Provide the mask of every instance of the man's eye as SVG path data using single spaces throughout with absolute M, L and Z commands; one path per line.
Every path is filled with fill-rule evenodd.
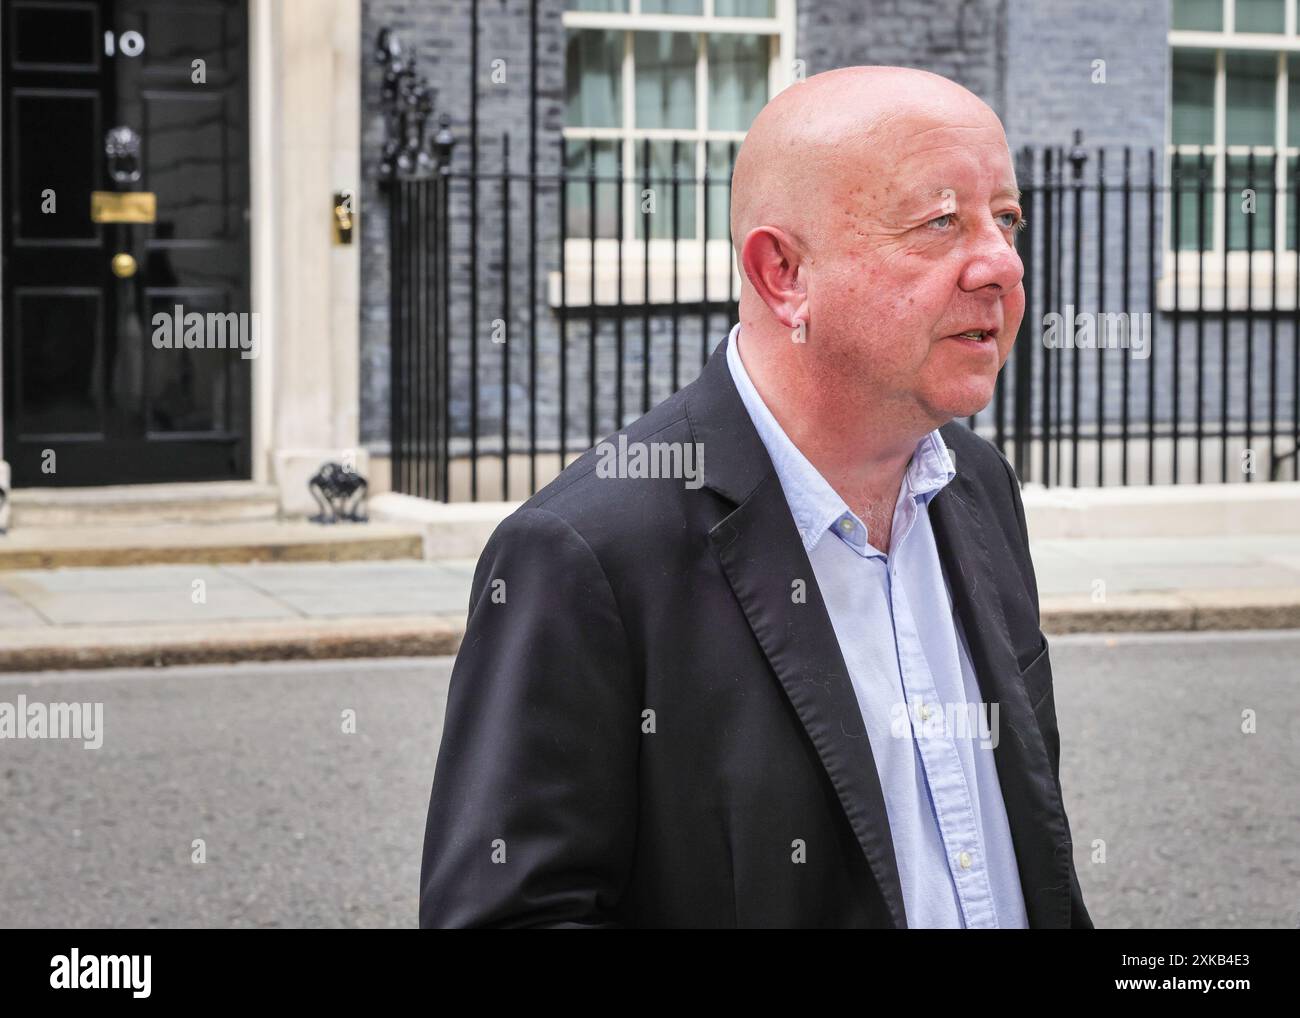
M 953 219 L 955 214 L 948 213 L 931 220 L 925 225 L 940 230 L 944 230 L 950 225 L 949 221 Z
M 1022 221 L 1019 213 L 1015 212 L 1005 212 L 996 217 L 1000 220 L 1010 220 L 1002 224 L 1007 228 L 1014 230 L 1019 228 Z

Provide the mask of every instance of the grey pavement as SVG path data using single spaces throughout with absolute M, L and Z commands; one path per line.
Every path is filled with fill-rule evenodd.
M 160 666 L 272 660 L 429 656 L 455 653 L 463 636 L 475 559 L 259 563 L 244 564 L 164 564 L 0 570 L 0 672 L 48 669 Z M 1045 633 L 1273 629 L 1300 629 L 1300 536 L 1042 540 L 1033 544 Z
M 451 659 L 408 659 L 0 675 L 0 700 L 95 701 L 104 703 L 104 742 L 96 751 L 56 741 L 0 741 L 0 925 L 26 927 L 415 926 L 420 856 L 429 791 L 443 720 Z M 1061 636 L 1050 642 L 1062 744 L 1061 777 L 1084 898 L 1098 927 L 1300 927 L 1300 701 L 1300 632 Z M 1255 711 L 1255 734 L 1242 732 L 1242 711 Z M 341 730 L 345 710 L 356 711 L 356 733 Z M 193 862 L 194 839 L 203 839 L 206 861 Z
M 1179 590 L 1293 588 L 1300 586 L 1300 535 L 1265 535 L 1208 538 L 1060 539 L 1030 542 L 1040 596 L 1090 594 L 1095 580 L 1104 580 L 1107 593 L 1167 592 Z
M 291 620 L 378 616 L 446 615 L 466 612 L 474 560 L 419 561 L 397 560 L 368 562 L 258 563 L 243 565 L 152 565 L 0 571 L 0 628 L 9 627 L 188 624 L 273 619 Z
M 474 559 L 429 561 L 398 560 L 365 562 L 257 563 L 242 565 L 163 565 L 0 571 L 0 628 L 156 625 L 275 619 L 287 620 L 461 614 L 467 609 Z M 1222 589 L 1300 589 L 1300 535 L 1200 539 L 1176 538 L 1043 540 L 1032 544 L 1040 596 L 1091 595 L 1100 579 L 1107 594 Z

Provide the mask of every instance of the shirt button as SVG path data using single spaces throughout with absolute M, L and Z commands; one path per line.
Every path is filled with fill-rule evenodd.
M 843 531 L 848 532 L 852 531 L 854 526 L 852 521 L 846 518 L 841 520 L 840 526 Z
M 963 851 L 959 857 L 959 862 L 962 869 L 969 869 L 972 862 L 971 857 L 968 853 Z
M 923 720 L 928 720 L 930 716 L 931 711 L 929 705 L 923 705 L 920 709 L 920 715 Z

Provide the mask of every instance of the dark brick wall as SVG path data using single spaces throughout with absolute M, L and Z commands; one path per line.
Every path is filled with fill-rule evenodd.
M 808 75 L 837 67 L 870 64 L 913 66 L 941 74 L 971 89 L 1002 115 L 1005 101 L 1005 34 L 1006 0 L 801 0 L 797 5 L 797 56 L 806 61 Z
M 1150 147 L 1164 145 L 1169 11 L 1166 2 L 1135 3 L 1120 0 L 1007 0 L 1006 107 L 1003 117 L 1011 146 L 1071 144 L 1075 127 L 1083 130 L 1085 145 Z M 1105 60 L 1105 84 L 1093 83 L 1094 60 Z

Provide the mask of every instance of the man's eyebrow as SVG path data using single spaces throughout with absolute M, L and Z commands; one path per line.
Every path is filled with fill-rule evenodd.
M 897 211 L 912 210 L 918 207 L 928 207 L 954 194 L 951 188 L 937 188 L 931 189 L 919 187 L 907 189 L 899 193 L 892 204 Z
M 937 188 L 932 190 L 924 189 L 911 190 L 903 193 L 900 197 L 899 204 L 911 205 L 916 204 L 927 204 L 936 200 L 942 199 L 953 194 L 953 190 L 949 188 Z M 1022 192 L 1018 186 L 1008 185 L 1000 188 L 992 195 L 993 199 L 1004 198 L 1010 198 L 1019 203 L 1022 197 Z

